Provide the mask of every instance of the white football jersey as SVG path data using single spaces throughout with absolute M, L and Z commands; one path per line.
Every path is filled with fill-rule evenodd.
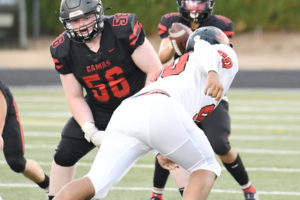
M 187 53 L 175 60 L 173 64 L 165 67 L 157 76 L 153 78 L 153 81 L 140 91 L 137 95 L 155 89 L 162 90 L 168 93 L 171 97 L 175 99 L 183 105 L 194 120 L 201 121 L 209 114 L 212 112 L 219 102 L 204 93 L 208 71 L 212 70 L 217 71 L 224 88 L 223 97 L 227 92 L 238 70 L 238 63 L 236 54 L 232 48 L 226 45 L 221 44 L 215 45 L 211 45 L 207 42 L 203 40 L 199 40 L 195 44 L 193 52 Z

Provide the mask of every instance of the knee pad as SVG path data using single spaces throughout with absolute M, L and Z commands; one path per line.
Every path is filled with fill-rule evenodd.
M 8 155 L 6 156 L 6 160 L 9 166 L 14 172 L 19 173 L 23 172 L 25 169 L 26 164 L 26 160 L 23 155 L 24 154 L 11 154 L 13 155 Z
M 67 150 L 62 151 L 59 150 L 55 153 L 54 158 L 55 163 L 59 165 L 64 167 L 68 167 L 72 166 L 80 159 L 73 155 L 72 155 L 71 151 L 65 151 Z
M 224 155 L 228 153 L 231 148 L 231 147 L 228 140 L 222 139 L 223 138 L 218 138 L 218 139 L 211 141 L 211 145 L 214 151 L 217 155 Z

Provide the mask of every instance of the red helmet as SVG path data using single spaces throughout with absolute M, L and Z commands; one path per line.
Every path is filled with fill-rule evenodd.
M 206 20 L 211 13 L 212 13 L 214 5 L 214 0 L 177 0 L 177 6 L 181 16 L 184 20 L 189 21 L 200 22 Z

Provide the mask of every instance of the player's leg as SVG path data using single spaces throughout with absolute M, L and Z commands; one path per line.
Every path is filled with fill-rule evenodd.
M 169 174 L 169 170 L 167 170 L 161 167 L 156 158 L 155 159 L 155 164 L 153 180 L 153 186 L 151 195 L 150 200 L 162 200 L 163 198 L 163 194 L 164 188 L 166 184 Z
M 181 196 L 183 196 L 184 188 L 185 190 L 186 184 L 187 184 L 189 179 L 190 173 L 181 167 L 180 167 L 178 168 L 177 168 L 170 170 L 170 175 L 171 173 L 172 178 L 176 185 L 178 189 Z
M 88 177 L 83 177 L 72 181 L 64 186 L 57 194 L 54 198 L 53 200 L 77 200 L 90 199 L 94 196 L 95 192 L 94 187 L 91 181 Z
M 51 166 L 50 175 L 50 182 L 48 198 L 50 200 L 52 200 L 59 190 L 65 185 L 72 180 L 73 177 L 75 173 L 76 166 L 75 164 L 72 166 L 68 167 L 64 167 L 57 164 L 55 163 L 57 162 L 53 161 Z
M 208 116 L 205 120 L 200 123 L 200 128 L 202 128 L 207 136 L 215 152 L 220 158 L 223 164 L 227 170 L 240 185 L 245 195 L 248 193 L 254 193 L 249 196 L 256 196 L 256 192 L 254 188 L 249 179 L 248 174 L 240 157 L 238 153 L 235 149 L 231 147 L 229 140 L 229 136 L 231 132 L 231 123 L 228 108 L 228 102 L 223 100 L 212 113 L 212 114 Z M 220 123 L 214 123 L 218 121 Z
M 106 130 L 106 134 L 90 170 L 86 176 L 77 180 L 73 181 L 57 194 L 54 200 L 72 200 L 87 199 L 93 197 L 97 199 L 101 199 L 105 197 L 111 187 L 121 179 L 127 172 L 137 159 L 148 152 L 150 148 L 142 143 L 135 135 L 146 138 L 147 128 L 143 122 L 147 121 L 147 114 L 141 111 L 142 109 L 139 105 L 125 104 L 123 102 L 119 108 L 114 113 Z M 140 110 L 143 114 L 143 118 L 140 113 L 133 110 Z M 84 187 L 80 187 L 84 184 L 86 184 Z
M 18 115 L 17 107 L 10 92 L 7 90 L 7 98 L 8 106 L 5 126 L 3 130 L 4 152 L 5 158 L 7 162 L 11 169 L 17 173 L 22 173 L 23 175 L 39 185 L 42 189 L 47 189 L 49 185 L 49 180 L 48 176 L 44 173 L 43 169 L 38 165 L 36 161 L 32 160 L 26 160 L 24 157 L 24 150 L 25 152 L 24 143 L 24 138 L 21 124 Z
M 182 106 L 171 99 L 165 103 L 162 99 L 157 102 L 152 100 L 153 104 L 157 106 L 151 108 L 151 114 L 153 114 L 150 123 L 150 141 L 153 148 L 157 150 L 162 154 L 192 173 L 187 186 L 189 191 L 185 199 L 206 199 L 211 189 L 216 177 L 220 174 L 221 169 L 217 161 L 216 161 L 214 153 L 205 135 L 195 124 Z
M 24 176 L 28 178 L 36 183 L 42 188 L 48 190 L 49 182 L 49 177 L 45 174 L 43 170 L 37 162 L 33 160 L 27 159 L 26 162 L 25 168 L 23 172 L 22 172 Z
M 50 174 L 50 179 L 49 194 L 48 199 L 51 200 L 64 185 L 71 181 L 75 172 L 76 166 L 77 161 L 81 159 L 85 155 L 94 148 L 94 145 L 88 142 L 84 139 L 82 131 L 80 127 L 72 117 L 66 125 L 63 130 L 62 136 L 59 144 L 57 148 L 54 156 L 54 160 L 52 163 Z M 71 132 L 75 137 L 68 137 Z
M 212 187 L 213 187 L 214 181 L 216 177 L 216 176 L 212 171 L 202 170 L 196 170 L 198 171 L 194 171 L 190 176 L 190 178 L 188 184 L 185 189 L 183 196 L 183 200 L 203 200 L 207 199 L 208 196 Z M 199 181 L 199 180 L 201 180 L 200 184 Z

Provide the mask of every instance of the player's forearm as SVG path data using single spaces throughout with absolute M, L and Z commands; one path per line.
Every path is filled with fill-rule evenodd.
M 161 44 L 159 49 L 158 56 L 159 54 L 159 58 L 161 62 L 162 64 L 163 62 L 163 64 L 167 62 L 171 59 L 172 59 L 175 53 L 175 51 L 172 46 L 169 39 L 164 39 Z
M 94 119 L 90 108 L 86 102 L 83 97 L 77 97 L 75 98 L 69 99 L 68 102 L 70 108 L 73 116 L 77 122 L 80 126 L 83 126 L 84 123 L 89 122 L 94 122 Z
M 173 57 L 175 53 L 174 49 L 169 47 L 167 47 L 163 48 L 160 52 L 159 50 L 159 58 L 162 64 L 166 63 L 173 58 Z

